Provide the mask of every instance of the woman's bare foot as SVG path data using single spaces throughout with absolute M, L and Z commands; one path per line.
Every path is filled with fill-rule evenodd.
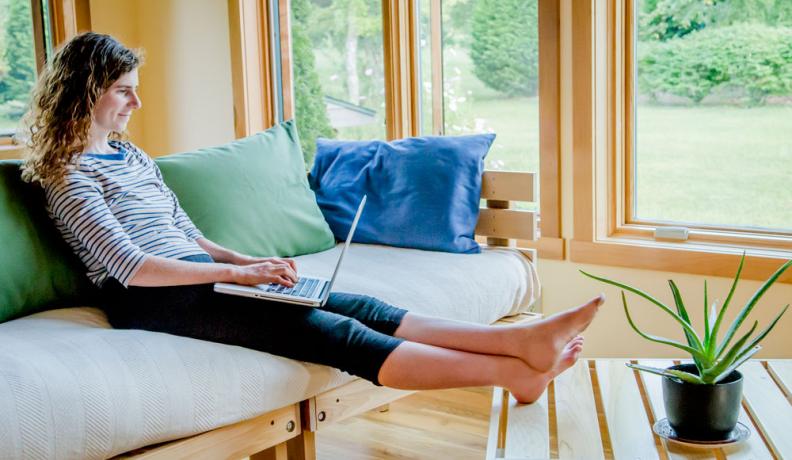
M 537 372 L 527 365 L 525 373 L 520 379 L 516 385 L 508 389 L 518 402 L 525 404 L 532 403 L 539 399 L 549 383 L 557 376 L 575 364 L 583 347 L 583 336 L 577 336 L 567 343 L 563 350 L 557 363 L 550 371 L 542 373 Z
M 515 326 L 517 339 L 513 342 L 517 348 L 514 356 L 518 357 L 539 373 L 548 372 L 554 369 L 571 339 L 584 331 L 592 321 L 600 306 L 604 301 L 604 295 L 600 294 L 599 296 L 580 306 L 561 312 L 543 320 Z

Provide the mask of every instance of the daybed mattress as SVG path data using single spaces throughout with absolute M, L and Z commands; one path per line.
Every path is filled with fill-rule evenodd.
M 247 349 L 153 332 L 111 329 L 102 310 L 86 307 L 52 310 L 0 324 L 0 458 L 105 458 L 147 445 L 200 433 L 294 403 L 354 379 L 347 374 L 324 366 L 303 363 Z M 517 250 L 488 249 L 477 255 L 463 255 L 354 244 L 347 253 L 333 290 L 368 294 L 415 312 L 484 323 L 529 309 L 540 291 L 534 266 Z M 296 258 L 300 274 L 330 275 L 340 246 L 328 251 Z

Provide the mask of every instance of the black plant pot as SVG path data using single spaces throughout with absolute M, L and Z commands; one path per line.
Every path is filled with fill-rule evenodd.
M 691 384 L 666 377 L 663 378 L 663 389 L 664 403 L 669 423 L 679 438 L 694 441 L 713 441 L 726 439 L 736 426 L 742 398 L 743 379 L 741 373 L 735 370 L 725 379 L 714 385 Z M 694 364 L 680 364 L 669 368 L 683 371 L 698 375 L 698 370 Z

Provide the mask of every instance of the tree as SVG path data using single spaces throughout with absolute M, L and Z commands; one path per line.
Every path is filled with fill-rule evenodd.
M 312 10 L 306 24 L 311 41 L 316 46 L 320 46 L 325 52 L 340 53 L 333 68 L 333 72 L 345 76 L 336 84 L 323 86 L 327 94 L 357 105 L 364 101 L 366 106 L 376 108 L 381 101 L 362 98 L 361 95 L 369 96 L 378 94 L 380 89 L 372 85 L 380 86 L 382 61 L 382 24 L 380 12 L 381 2 L 374 0 L 311 0 Z M 360 78 L 365 75 L 370 78 Z
M 293 80 L 294 84 L 295 114 L 306 167 L 310 167 L 315 154 L 317 137 L 333 137 L 334 133 L 327 116 L 323 93 L 318 74 L 316 70 L 312 45 L 307 33 L 309 9 L 308 0 L 291 0 L 292 26 Z
M 4 22 L 5 36 L 5 50 L 2 57 L 6 65 L 7 72 L 4 76 L 0 93 L 0 103 L 11 101 L 26 101 L 34 84 L 36 76 L 35 56 L 34 52 L 30 3 L 28 0 L 11 0 L 8 7 L 8 14 Z
M 792 1 L 788 0 L 644 0 L 639 13 L 639 39 L 644 40 L 666 41 L 675 38 L 679 38 L 706 27 L 724 27 L 740 23 L 757 23 L 775 26 L 792 26 Z
M 538 59 L 537 0 L 478 0 L 473 11 L 472 26 L 471 58 L 474 65 L 474 74 L 490 88 L 508 95 L 534 95 L 537 89 L 538 75 Z

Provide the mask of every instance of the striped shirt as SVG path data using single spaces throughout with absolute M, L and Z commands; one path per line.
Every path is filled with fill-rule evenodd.
M 159 169 L 151 158 L 131 143 L 111 141 L 110 145 L 119 151 L 115 154 L 82 154 L 78 159 L 78 164 L 67 172 L 62 182 L 44 186 L 48 213 L 65 239 L 87 267 L 89 280 L 100 287 L 108 277 L 113 277 L 126 287 L 149 255 L 179 259 L 190 255 L 207 254 L 195 241 L 203 236 L 180 206 L 176 196 L 165 184 Z

